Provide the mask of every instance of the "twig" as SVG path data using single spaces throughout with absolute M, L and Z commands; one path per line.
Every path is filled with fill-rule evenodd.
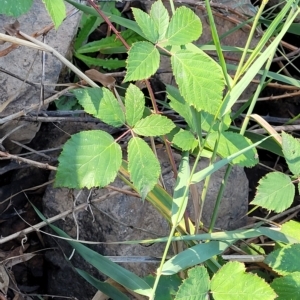
M 34 166 L 38 168 L 49 170 L 53 170 L 56 171 L 57 169 L 57 168 L 48 164 L 38 162 L 28 159 L 14 155 L 1 151 L 0 150 L 0 155 L 1 157 L 5 157 L 9 159 L 16 160 L 16 161 L 26 163 L 30 165 Z
M 283 126 L 273 126 L 274 131 L 279 132 L 284 131 L 288 131 L 290 132 L 300 130 L 300 125 L 285 125 Z M 249 132 L 260 134 L 264 134 L 268 132 L 265 129 L 261 128 L 261 129 L 252 130 Z
M 25 115 L 39 107 L 40 103 L 36 104 L 34 104 L 29 107 L 25 108 L 22 110 L 16 113 L 10 115 L 6 117 L 0 119 L 0 124 L 4 124 L 9 121 L 13 120 Z M 70 90 L 75 88 L 75 86 L 71 86 L 46 99 L 44 102 L 45 106 L 46 105 L 52 102 L 60 97 Z

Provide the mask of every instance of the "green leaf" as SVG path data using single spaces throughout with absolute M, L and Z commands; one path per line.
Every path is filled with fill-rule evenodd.
M 73 90 L 73 92 L 80 103 L 83 107 L 86 112 L 91 114 L 95 117 L 112 126 L 117 127 L 124 125 L 125 121 L 125 117 L 124 113 L 117 100 L 111 91 L 105 88 L 86 88 L 80 89 Z
M 101 21 L 103 22 L 102 17 L 101 19 L 94 16 L 89 16 L 85 18 L 85 21 L 82 26 L 75 40 L 74 45 L 74 49 L 77 50 L 80 48 L 83 43 L 87 40 L 90 33 L 96 22 L 96 20 L 99 26 Z
M 164 135 L 170 132 L 175 126 L 173 122 L 171 120 L 164 116 L 156 114 L 153 114 L 149 116 L 138 121 L 133 129 L 134 132 L 139 135 L 146 136 L 157 136 Z
M 139 80 L 146 79 L 153 75 L 157 70 L 159 66 L 160 55 L 158 51 L 151 43 L 147 42 L 137 42 L 133 44 L 128 53 L 127 64 L 127 73 L 124 79 L 124 82 L 129 81 Z
M 274 279 L 272 283 L 270 284 L 278 296 L 275 300 L 288 300 L 286 299 L 293 300 L 299 300 L 300 296 L 299 292 L 300 290 L 300 272 L 295 272 L 286 276 Z
M 202 32 L 202 25 L 199 17 L 190 9 L 184 6 L 180 6 L 182 7 L 177 8 L 174 15 L 172 17 L 169 26 L 167 30 L 166 37 L 168 44 L 173 45 L 184 45 L 193 41 L 197 40 L 200 36 Z
M 295 175 L 299 175 L 300 173 L 300 144 L 299 140 L 284 132 L 282 132 L 282 147 L 283 153 L 289 168 L 291 172 Z
M 125 112 L 127 124 L 132 127 L 143 117 L 143 114 L 145 106 L 145 99 L 144 95 L 138 87 L 132 84 L 130 84 L 126 91 L 125 98 L 125 106 L 126 112 Z
M 169 23 L 169 15 L 167 10 L 163 4 L 161 0 L 157 0 L 152 6 L 150 12 L 150 17 L 151 17 L 158 32 L 159 38 L 158 36 L 158 41 L 159 41 L 165 38 L 165 36 Z
M 55 186 L 61 186 L 80 189 L 85 187 L 89 188 L 94 187 L 104 187 L 114 180 L 121 165 L 122 159 L 122 152 L 120 147 L 108 133 L 98 130 L 93 130 L 89 131 L 85 131 L 72 135 L 70 139 L 66 142 L 58 159 L 59 163 L 56 175 Z
M 197 139 L 194 136 L 190 131 L 188 131 L 180 129 L 180 131 L 176 134 L 175 134 L 173 139 L 172 142 L 173 143 L 184 151 L 190 150 L 192 151 L 197 147 L 198 143 Z
M 125 269 L 103 256 L 87 247 L 75 240 L 74 240 L 63 231 L 57 227 L 47 222 L 48 221 L 36 207 L 32 205 L 38 216 L 54 230 L 57 234 L 65 239 L 77 252 L 84 259 L 91 265 L 98 269 L 99 271 L 125 287 L 135 292 L 146 296 L 150 296 L 152 289 L 146 282 L 135 274 Z
M 199 266 L 188 270 L 188 278 L 184 280 L 178 291 L 176 295 L 175 300 L 205 300 L 209 298 L 210 280 L 209 275 L 205 267 L 203 266 Z
M 184 99 L 181 95 L 178 89 L 173 86 L 169 85 L 166 86 L 167 96 L 169 100 L 170 98 L 170 107 L 184 118 L 188 125 L 194 132 L 196 131 L 194 127 L 192 114 L 191 109 L 189 105 Z
M 209 175 L 220 169 L 222 167 L 229 163 L 235 158 L 244 153 L 257 146 L 265 140 L 269 138 L 268 136 L 260 141 L 245 148 L 219 161 L 218 161 L 202 170 L 194 174 L 192 178 L 192 184 L 197 183 L 201 181 Z
M 239 134 L 232 132 L 221 132 L 220 138 L 218 147 L 217 152 L 221 157 L 225 158 L 251 145 L 253 143 L 249 139 Z M 252 149 L 239 156 L 232 160 L 232 163 L 244 167 L 252 167 L 258 163 L 257 152 L 255 148 Z M 208 135 L 207 140 L 207 144 L 211 150 L 213 149 L 218 136 L 218 132 L 213 132 Z
M 134 137 L 129 141 L 128 148 L 128 169 L 130 174 L 130 178 L 134 185 L 140 193 L 142 200 L 144 200 L 149 192 L 153 189 L 157 182 L 161 172 L 160 165 L 157 159 L 147 143 L 139 137 Z
M 83 46 L 75 52 L 80 54 L 87 53 L 91 53 L 95 52 L 106 53 L 110 49 L 116 49 L 121 47 L 125 50 L 124 51 L 118 53 L 123 53 L 127 52 L 121 41 L 117 38 L 116 33 L 112 35 L 93 42 L 88 43 Z M 128 29 L 127 30 L 120 32 L 120 34 L 123 38 L 130 46 L 135 42 L 142 40 L 142 38 L 133 31 Z
M 250 204 L 260 206 L 268 210 L 272 210 L 279 213 L 290 207 L 294 199 L 295 193 L 295 189 L 290 177 L 282 173 L 278 172 L 273 172 L 268 174 L 260 180 L 257 190 L 256 195 L 254 199 Z
M 171 218 L 173 226 L 177 226 L 180 222 L 186 209 L 188 201 L 189 193 L 189 186 L 188 184 L 190 176 L 189 153 L 190 152 L 183 152 L 181 162 L 180 162 L 178 174 L 175 187 L 174 189 L 172 207 L 172 216 Z
M 134 8 L 133 6 L 132 10 L 134 17 L 137 23 L 141 29 L 147 39 L 153 43 L 155 43 L 158 41 L 159 35 L 158 29 L 154 21 L 148 14 L 137 8 Z
M 172 55 L 171 60 L 173 72 L 181 94 L 184 98 L 186 102 L 195 107 L 198 111 L 203 110 L 215 115 L 217 112 L 222 99 L 222 93 L 224 86 L 224 80 L 220 66 L 211 58 L 203 52 L 194 53 L 190 51 L 180 50 Z
M 77 58 L 84 62 L 87 66 L 91 67 L 92 66 L 99 66 L 108 69 L 108 70 L 121 68 L 126 66 L 126 64 L 124 60 L 120 60 L 116 58 L 104 59 L 90 57 L 76 52 L 75 55 Z
M 178 289 L 180 284 L 181 284 L 181 278 L 176 274 L 177 275 L 169 276 L 164 276 L 160 278 L 155 294 L 155 300 L 173 300 L 173 296 L 171 295 L 174 295 Z M 153 286 L 155 281 L 155 277 L 152 275 L 149 275 L 143 279 L 152 287 Z
M 222 267 L 213 277 L 211 283 L 211 291 L 213 296 L 215 300 L 251 300 L 256 299 L 271 300 L 275 299 L 276 295 L 275 293 L 265 281 L 259 277 L 253 274 L 245 272 L 245 267 L 242 263 L 236 262 L 229 262 Z
M 12 0 L 8 0 L 6 1 L 1 1 L 0 10 L 0 14 L 3 14 L 8 16 L 19 17 L 19 16 L 28 12 L 31 7 L 33 3 L 33 0 L 18 0 L 10 1 Z
M 63 0 L 41 0 L 43 1 L 48 12 L 55 26 L 55 29 L 57 29 L 60 25 L 66 16 L 66 8 Z
M 214 116 L 204 111 L 201 111 L 201 126 L 203 130 L 207 132 L 210 130 L 214 131 L 218 131 L 219 130 L 219 126 L 221 122 L 221 120 L 215 119 Z M 222 119 L 223 124 L 223 128 L 222 126 L 223 131 L 227 130 L 229 128 L 231 121 L 230 114 L 226 114 L 228 115 L 225 115 L 223 121 Z
M 300 253 L 300 244 L 292 244 L 276 250 L 270 253 L 266 258 L 264 262 L 268 265 L 275 271 L 281 275 L 287 275 L 294 272 L 300 272 L 300 259 L 299 261 Z
M 128 300 L 130 299 L 124 294 L 118 290 L 118 289 L 111 285 L 105 282 L 102 282 L 83 270 L 76 268 L 74 269 L 87 281 L 98 290 L 102 292 L 109 297 L 113 299 Z
M 231 244 L 227 242 L 215 241 L 211 241 L 211 242 L 199 244 L 185 250 L 174 256 L 166 262 L 163 266 L 162 271 L 162 275 L 170 275 L 175 274 L 189 267 L 192 267 L 203 262 L 204 262 L 212 257 L 221 253 L 227 249 Z
M 300 241 L 300 223 L 293 220 L 290 220 L 282 225 L 280 231 L 285 234 L 296 239 Z
M 76 105 L 78 104 L 78 100 L 74 97 L 62 96 L 54 102 L 57 109 L 63 111 L 73 110 Z

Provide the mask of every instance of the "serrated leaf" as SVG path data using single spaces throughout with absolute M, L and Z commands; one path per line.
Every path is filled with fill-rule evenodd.
M 137 8 L 132 7 L 132 11 L 135 19 L 137 23 L 141 29 L 147 39 L 153 43 L 155 43 L 158 41 L 159 35 L 158 29 L 154 21 L 148 14 Z
M 177 8 L 174 15 L 172 16 L 166 35 L 167 43 L 171 45 L 184 45 L 193 41 L 197 40 L 200 36 L 202 32 L 202 24 L 199 17 L 190 9 L 186 7 L 182 6 Z
M 91 114 L 95 117 L 112 126 L 117 127 L 122 126 L 125 122 L 125 117 L 124 113 L 117 100 L 111 91 L 105 88 L 85 88 L 83 89 L 77 89 L 73 91 L 80 104 L 81 104 L 86 112 Z
M 195 107 L 198 111 L 203 110 L 215 115 L 217 112 L 222 100 L 222 93 L 224 86 L 224 80 L 220 66 L 211 58 L 203 52 L 194 53 L 190 51 L 180 50 L 173 54 L 171 58 L 172 67 L 176 81 L 179 87 L 180 93 L 189 104 Z
M 172 142 L 173 143 L 184 151 L 190 150 L 192 151 L 197 147 L 198 143 L 197 139 L 194 136 L 190 131 L 188 131 L 180 129 L 180 131 L 176 134 L 175 134 L 173 139 Z
M 215 119 L 213 115 L 210 114 L 205 111 L 201 111 L 201 128 L 205 131 L 207 132 L 211 130 L 212 131 L 217 131 L 219 130 L 219 126 L 221 121 L 219 119 Z M 223 125 L 222 130 L 224 131 L 228 129 L 230 125 L 231 121 L 230 114 L 226 114 L 228 115 L 225 115 L 223 121 Z
M 129 141 L 128 148 L 128 169 L 130 174 L 130 178 L 134 185 L 140 193 L 142 200 L 144 200 L 149 192 L 152 190 L 157 183 L 161 170 L 160 165 L 157 159 L 149 146 L 145 141 L 138 137 L 134 137 Z
M 236 262 L 229 262 L 222 267 L 213 277 L 211 283 L 211 291 L 213 296 L 215 300 L 251 300 L 255 299 L 272 300 L 276 298 L 276 294 L 268 284 L 261 278 L 253 274 L 245 272 L 245 267 L 242 263 Z
M 127 64 L 127 73 L 124 79 L 124 82 L 138 80 L 146 79 L 153 75 L 157 70 L 159 66 L 160 55 L 158 51 L 151 43 L 147 42 L 137 42 L 133 44 L 128 53 Z
M 277 300 L 288 300 L 286 299 L 293 300 L 298 300 L 300 297 L 300 272 L 295 272 L 286 276 L 274 279 L 272 283 L 270 285 L 276 293 L 279 296 L 275 299 Z
M 210 285 L 210 280 L 209 275 L 205 267 L 203 266 L 199 266 L 201 267 L 196 267 L 189 270 L 188 271 L 188 278 L 184 280 L 178 291 L 176 295 L 175 300 L 204 300 L 208 299 L 209 295 L 208 296 Z
M 163 265 L 162 272 L 163 275 L 170 275 L 175 274 L 189 267 L 192 267 L 205 261 L 209 259 L 214 256 L 219 254 L 226 250 L 231 244 L 227 242 L 215 241 L 211 241 L 209 242 L 196 245 L 185 250 L 174 256 L 170 259 Z
M 287 235 L 300 241 L 300 222 L 297 222 L 293 220 L 290 220 L 282 225 L 280 231 L 281 232 Z
M 175 126 L 175 125 L 171 120 L 164 116 L 156 114 L 152 114 L 152 115 L 146 117 L 137 122 L 133 130 L 136 134 L 144 136 L 157 136 L 164 135 L 170 132 Z
M 192 128 L 194 132 L 195 130 L 193 122 L 193 118 L 191 110 L 189 105 L 184 99 L 180 93 L 178 89 L 173 86 L 169 85 L 166 86 L 167 96 L 170 101 L 170 107 L 184 118 L 190 128 Z
M 300 173 L 300 141 L 292 136 L 283 132 L 282 133 L 282 150 L 286 161 L 291 172 L 295 175 L 299 175 Z
M 8 16 L 19 17 L 19 16 L 28 12 L 31 7 L 33 3 L 33 0 L 18 0 L 10 1 L 12 0 L 8 0 L 6 1 L 1 1 L 0 10 L 0 14 L 3 14 Z
M 121 165 L 122 153 L 120 146 L 114 141 L 113 137 L 104 131 L 96 130 L 85 131 L 72 135 L 70 139 L 66 142 L 58 159 L 59 163 L 56 175 L 55 186 L 61 186 L 80 189 L 85 187 L 89 188 L 96 187 L 104 187 L 114 180 Z
M 281 275 L 287 275 L 294 272 L 300 272 L 300 259 L 299 261 L 300 253 L 300 244 L 291 244 L 293 245 L 288 245 L 272 252 L 267 256 L 264 262 L 269 266 L 275 271 Z
M 126 91 L 125 98 L 125 105 L 126 113 L 125 111 L 126 120 L 127 124 L 132 127 L 133 126 L 143 117 L 143 114 L 145 106 L 145 99 L 144 95 L 140 89 L 136 86 L 132 84 L 130 84 Z
M 267 137 L 254 144 L 251 145 L 231 155 L 216 162 L 202 170 L 198 172 L 197 172 L 193 175 L 191 183 L 193 184 L 201 181 L 209 175 L 215 172 L 221 168 L 222 167 L 231 162 L 233 159 L 246 152 L 262 143 L 265 140 L 269 138 Z
M 231 132 L 221 132 L 220 138 L 218 147 L 217 152 L 220 156 L 224 158 L 229 156 L 253 144 L 249 139 L 237 133 Z M 252 149 L 239 156 L 232 160 L 232 163 L 244 167 L 251 167 L 258 163 L 257 152 L 255 148 Z M 210 149 L 213 149 L 218 135 L 217 131 L 209 134 L 206 141 Z
M 152 19 L 157 29 L 159 37 L 158 36 L 158 41 L 164 39 L 169 23 L 169 15 L 167 10 L 163 4 L 161 0 L 155 1 L 151 8 L 150 12 L 150 16 Z
M 176 180 L 176 184 L 174 189 L 172 207 L 172 214 L 171 219 L 173 226 L 177 226 L 180 222 L 186 209 L 188 201 L 189 193 L 189 188 L 188 184 L 190 175 L 189 154 L 189 152 L 183 152 L 181 161 L 179 166 L 178 175 Z
M 290 207 L 294 199 L 295 193 L 295 189 L 290 177 L 282 173 L 278 172 L 273 172 L 268 174 L 260 180 L 257 190 L 256 195 L 254 199 L 250 204 L 260 206 L 268 210 L 271 210 L 279 213 Z
M 60 25 L 66 16 L 66 8 L 63 0 L 41 0 L 43 1 L 48 12 L 55 26 L 55 29 L 57 29 Z
M 120 60 L 116 58 L 106 59 L 102 59 L 90 57 L 76 52 L 75 55 L 76 57 L 85 63 L 88 67 L 93 66 L 100 66 L 109 70 L 121 68 L 126 66 L 126 62 L 124 60 Z

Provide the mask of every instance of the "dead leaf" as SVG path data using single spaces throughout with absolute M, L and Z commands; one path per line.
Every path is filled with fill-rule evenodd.
M 113 89 L 115 85 L 115 78 L 109 75 L 103 74 L 100 72 L 94 69 L 92 69 L 85 71 L 85 73 L 91 80 L 98 82 L 104 86 L 110 89 Z

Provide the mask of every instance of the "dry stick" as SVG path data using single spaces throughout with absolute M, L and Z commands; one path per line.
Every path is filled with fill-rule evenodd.
M 285 125 L 283 126 L 276 126 L 272 127 L 276 132 L 287 131 L 291 132 L 294 131 L 300 130 L 300 125 Z M 253 133 L 262 134 L 266 133 L 268 132 L 264 129 L 258 129 L 254 130 L 249 131 Z
M 28 159 L 14 155 L 1 151 L 0 150 L 0 155 L 1 157 L 5 157 L 9 159 L 15 160 L 19 162 L 23 162 L 36 167 L 48 170 L 52 170 L 56 171 L 57 169 L 57 168 L 48 164 L 38 162 Z
M 0 119 L 0 124 L 4 124 L 9 121 L 13 120 L 25 115 L 30 112 L 36 109 L 40 106 L 40 103 L 36 104 L 34 104 L 29 107 L 25 108 L 22 110 L 16 113 L 10 115 L 6 117 Z M 46 99 L 44 102 L 45 106 L 46 105 L 52 102 L 60 97 L 70 90 L 74 88 L 76 88 L 76 86 L 71 86 Z

